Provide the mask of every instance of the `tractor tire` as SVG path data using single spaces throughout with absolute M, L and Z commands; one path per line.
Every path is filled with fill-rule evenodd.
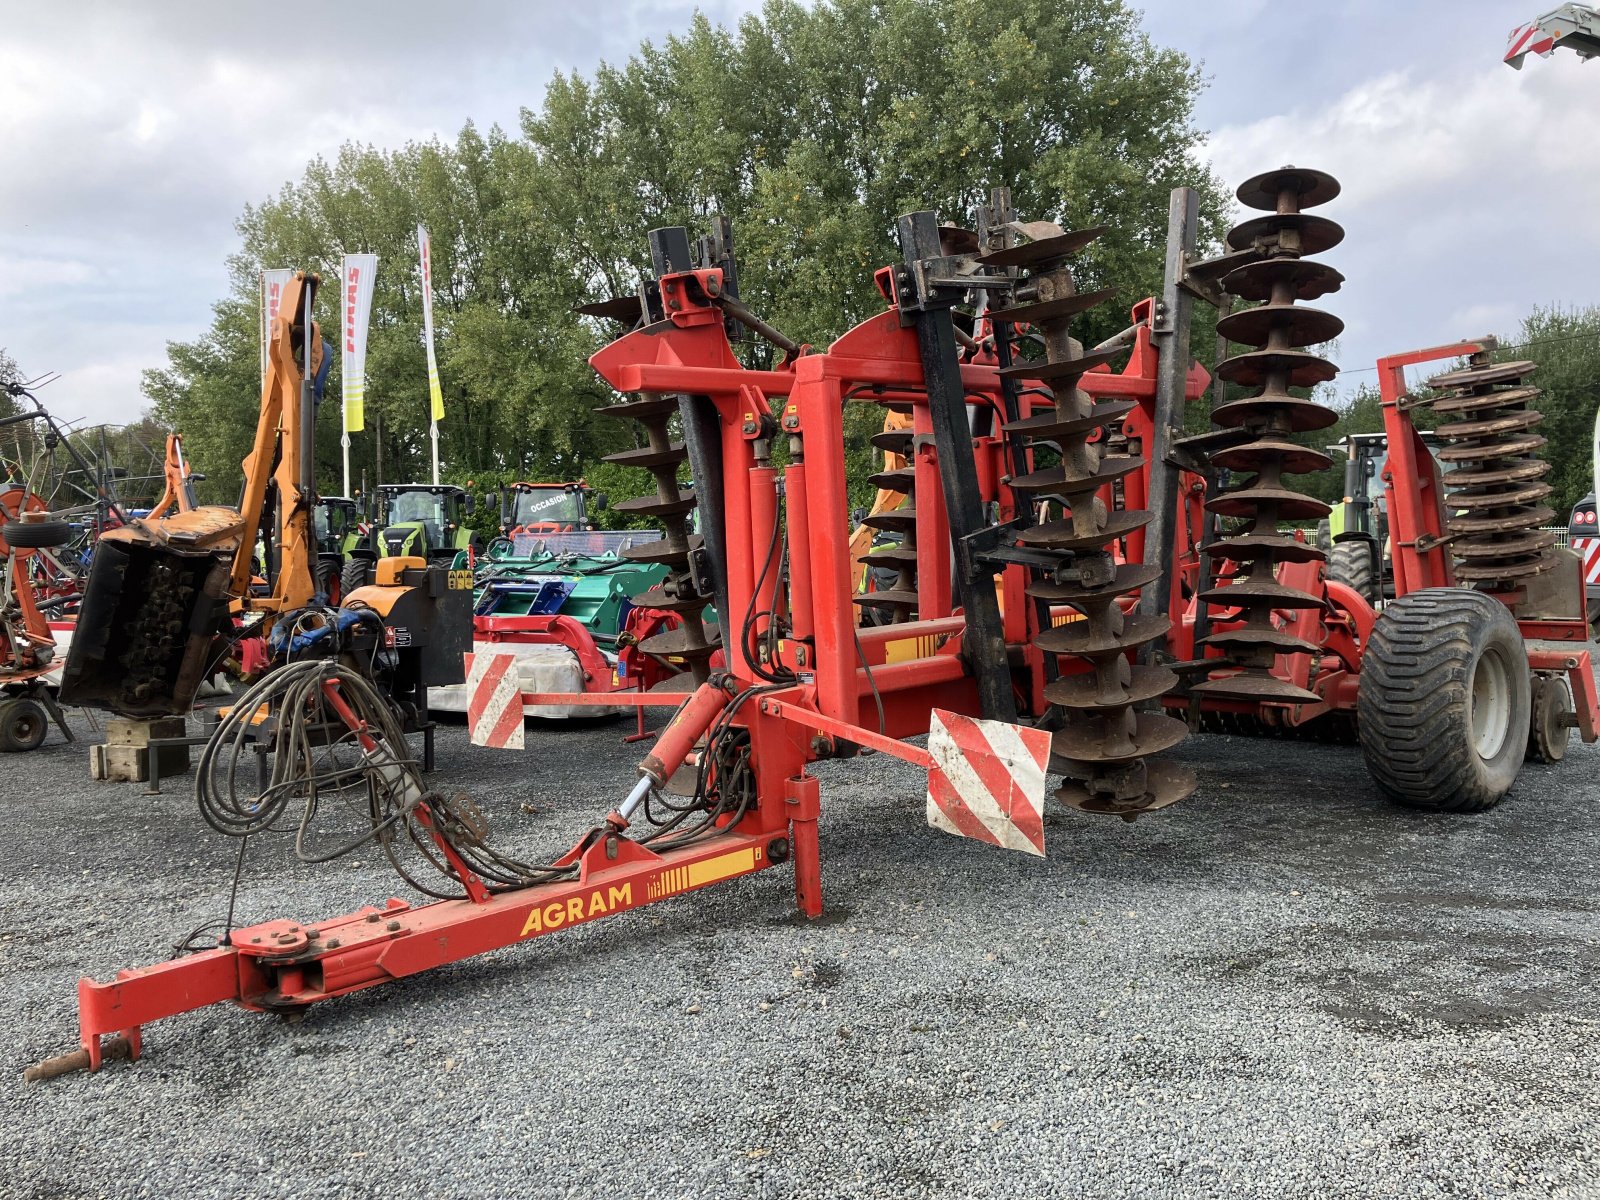
M 355 590 L 366 585 L 369 574 L 369 559 L 357 557 L 344 562 L 340 575 L 340 593 L 341 601 L 346 598 Z
M 1409 594 L 1388 605 L 1379 616 L 1361 662 L 1357 708 L 1359 738 L 1369 774 L 1382 792 L 1402 805 L 1435 811 L 1474 812 L 1493 808 L 1510 791 L 1523 761 L 1531 724 L 1532 684 L 1521 632 L 1506 606 L 1489 596 L 1461 588 L 1432 588 Z
M 1564 675 L 1540 674 L 1533 677 L 1533 694 L 1530 737 L 1526 755 L 1529 761 L 1553 764 L 1562 760 L 1565 756 L 1573 727 L 1570 720 L 1574 707 L 1570 684 Z
M 0 536 L 11 546 L 19 549 L 32 548 L 54 548 L 66 545 L 74 536 L 71 524 L 60 520 L 48 520 L 40 522 L 7 522 L 0 531 Z
M 1370 544 L 1361 538 L 1336 543 L 1329 552 L 1326 567 L 1326 577 L 1330 580 L 1343 584 L 1355 591 L 1371 604 L 1376 605 L 1378 598 L 1378 583 L 1374 570 Z
M 339 565 L 330 561 L 318 561 L 314 567 L 316 593 L 323 595 L 330 606 L 337 606 L 344 593 L 342 586 L 342 572 Z
M 48 728 L 48 718 L 44 708 L 35 701 L 25 697 L 0 701 L 0 752 L 7 753 L 27 752 L 38 748 L 44 741 Z

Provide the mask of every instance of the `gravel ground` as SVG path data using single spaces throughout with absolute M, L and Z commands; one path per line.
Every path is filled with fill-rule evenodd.
M 793 915 L 789 875 L 777 869 L 316 1008 L 300 1024 L 220 1006 L 148 1027 L 143 1062 L 26 1086 L 21 1068 L 74 1045 L 76 978 L 161 959 L 176 936 L 224 911 L 235 846 L 203 829 L 183 781 L 159 797 L 88 781 L 84 751 L 52 737 L 44 750 L 0 763 L 0 868 L 7 879 L 0 935 L 9 1082 L 0 1085 L 0 1194 L 10 1196 L 297 1197 L 1600 1197 L 1596 1115 L 1597 749 L 1577 745 L 1559 767 L 1529 766 L 1507 805 L 1479 817 L 1425 816 L 1388 807 L 1374 795 L 1353 748 L 1198 735 L 1177 754 L 1201 773 L 1197 797 L 1136 825 L 1066 813 L 1051 819 L 1047 861 L 955 840 L 925 826 L 920 778 L 883 756 L 828 766 L 824 774 L 824 919 L 810 924 Z M 539 729 L 523 755 L 470 749 L 460 726 L 440 737 L 440 779 L 472 790 L 505 842 L 529 851 L 563 846 L 619 796 L 639 753 L 611 723 Z M 367 855 L 320 868 L 298 866 L 284 842 L 252 846 L 240 918 L 326 917 L 400 892 L 386 866 Z

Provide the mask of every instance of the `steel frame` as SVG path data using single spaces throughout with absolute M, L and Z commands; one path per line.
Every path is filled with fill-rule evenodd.
M 951 595 L 950 524 L 942 502 L 928 393 L 917 336 L 893 308 L 863 322 L 822 353 L 804 355 L 776 370 L 747 370 L 733 355 L 722 310 L 708 300 L 722 285 L 719 270 L 666 273 L 659 281 L 669 318 L 624 336 L 594 355 L 592 365 L 618 392 L 685 393 L 718 417 L 727 613 L 782 612 L 786 622 L 778 656 L 800 682 L 767 692 L 741 710 L 735 723 L 749 732 L 759 802 L 737 822 L 694 844 L 658 853 L 626 837 L 627 820 L 615 811 L 558 861 L 576 868 L 575 879 L 493 894 L 467 877 L 468 898 L 412 906 L 397 900 L 314 924 L 277 920 L 233 931 L 226 945 L 158 965 L 120 972 L 112 982 L 80 981 L 80 1051 L 39 1068 L 40 1077 L 83 1066 L 97 1070 L 107 1053 L 138 1057 L 143 1024 L 225 1000 L 256 1010 L 292 1010 L 792 860 L 797 906 L 810 917 L 820 916 L 819 785 L 808 764 L 870 747 L 928 768 L 927 752 L 899 740 L 927 732 L 934 708 L 976 714 L 977 688 L 961 653 L 965 622 Z M 842 408 L 846 402 L 911 404 L 916 438 L 915 469 L 928 482 L 918 500 L 919 611 L 910 623 L 857 629 L 848 541 L 841 535 L 849 514 Z M 729 651 L 726 670 L 689 697 L 640 767 L 642 776 L 664 783 L 738 692 L 760 682 L 746 655 Z M 1128 437 L 1151 436 L 1160 356 L 1151 338 L 1152 301 L 1134 309 L 1133 355 L 1121 374 L 1097 368 L 1079 385 L 1095 396 L 1133 398 L 1140 406 L 1126 418 Z M 1042 714 L 1045 666 L 1032 640 L 1038 610 L 1024 595 L 1027 571 L 1015 565 L 1002 571 L 1003 625 L 1020 709 Z M 999 433 L 976 440 L 974 454 L 981 497 L 1013 512 Z M 780 518 L 794 554 L 786 594 L 758 581 L 762 556 Z M 781 472 L 756 456 L 762 417 L 780 397 L 779 429 L 790 439 L 791 461 Z M 956 370 L 965 397 L 995 405 L 1002 390 L 995 363 L 965 361 Z M 679 704 L 683 695 L 612 693 L 603 701 Z M 1187 400 L 1203 395 L 1209 377 L 1195 366 L 1184 381 Z M 1134 475 L 1124 482 L 1128 507 L 1144 503 L 1146 480 Z M 1198 494 L 1184 498 L 1183 519 L 1193 527 L 1200 515 Z M 1143 558 L 1143 537 L 1134 533 L 1123 548 L 1130 560 Z M 1174 598 L 1185 585 L 1184 572 L 1173 573 Z M 424 824 L 432 818 L 425 799 L 416 811 Z

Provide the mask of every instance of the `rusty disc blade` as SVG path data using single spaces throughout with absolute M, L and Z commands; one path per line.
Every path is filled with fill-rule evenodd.
M 1249 518 L 1257 516 L 1265 507 L 1272 506 L 1277 520 L 1317 520 L 1330 514 L 1331 508 L 1327 503 L 1282 487 L 1257 486 L 1253 482 L 1236 490 L 1225 493 L 1207 502 L 1205 506 L 1206 510 L 1226 517 Z
M 1008 324 L 1025 323 L 1031 324 L 1064 319 L 1085 312 L 1109 299 L 1115 294 L 1113 288 L 1095 292 L 1084 293 L 992 311 L 989 315 L 992 320 Z
M 683 443 L 674 443 L 667 448 L 660 450 L 650 447 L 629 450 L 609 455 L 603 456 L 602 461 L 629 467 L 646 469 L 682 463 L 687 460 L 687 452 Z
M 1043 694 L 1047 702 L 1075 710 L 1089 710 L 1119 708 L 1152 700 L 1171 690 L 1178 684 L 1178 675 L 1164 667 L 1135 665 L 1131 669 L 1129 682 L 1123 684 L 1113 679 L 1103 684 L 1095 671 L 1062 676 L 1045 687 Z
M 1200 434 L 1177 439 L 1174 444 L 1175 448 L 1208 458 L 1218 451 L 1239 445 L 1251 439 L 1253 435 L 1248 430 L 1238 427 L 1213 430 Z
M 1471 539 L 1452 543 L 1452 555 L 1464 559 L 1482 558 L 1497 555 L 1512 557 L 1541 553 L 1546 549 L 1555 545 L 1556 536 L 1554 531 L 1536 529 L 1516 535 L 1486 540 Z
M 887 430 L 873 434 L 869 441 L 877 449 L 903 457 L 908 455 L 912 447 L 915 435 L 910 429 L 905 430 Z
M 1295 206 L 1302 209 L 1319 206 L 1336 198 L 1340 193 L 1340 185 L 1333 176 L 1318 170 L 1287 166 L 1253 176 L 1240 185 L 1236 193 L 1238 200 L 1247 207 L 1271 213 L 1278 210 L 1284 192 L 1293 193 Z
M 1229 357 L 1218 364 L 1215 373 L 1222 380 L 1248 387 L 1268 386 L 1275 374 L 1283 375 L 1282 384 L 1291 387 L 1309 387 L 1336 379 L 1339 368 L 1329 360 L 1307 352 L 1288 350 L 1259 350 Z
M 852 598 L 855 604 L 862 607 L 890 609 L 898 611 L 916 610 L 918 603 L 917 593 L 907 589 L 889 589 L 860 594 Z
M 916 515 L 914 507 L 903 506 L 880 513 L 870 514 L 862 520 L 862 524 L 872 528 L 890 531 L 910 532 L 915 529 Z
M 1102 365 L 1109 364 L 1125 352 L 1121 348 L 1107 351 L 1085 354 L 1076 358 L 1053 361 L 1041 360 L 1016 364 L 999 372 L 1003 377 L 1044 380 L 1058 380 L 1078 377 Z
M 1489 458 L 1503 458 L 1535 453 L 1544 448 L 1548 439 L 1536 434 L 1527 435 L 1508 441 L 1489 444 L 1476 443 L 1463 446 L 1453 446 L 1437 451 L 1436 455 L 1441 461 L 1449 463 L 1470 463 Z
M 1220 426 L 1234 427 L 1253 422 L 1263 425 L 1287 423 L 1291 433 L 1312 432 L 1330 427 L 1337 422 L 1338 414 L 1331 408 L 1314 401 L 1300 399 L 1286 393 L 1266 393 L 1231 401 L 1212 410 L 1212 420 Z
M 1321 698 L 1318 694 L 1291 682 L 1266 673 L 1248 670 L 1235 674 L 1218 677 L 1193 685 L 1194 694 L 1290 704 L 1319 702 Z
M 1136 401 L 1111 401 L 1094 404 L 1086 415 L 1063 418 L 1058 410 L 1040 413 L 1030 417 L 1003 425 L 1003 432 L 1020 433 L 1035 439 L 1053 439 L 1086 432 L 1116 422 L 1137 407 Z
M 1033 494 L 1072 496 L 1094 491 L 1111 482 L 1138 470 L 1146 464 L 1144 458 L 1128 455 L 1107 455 L 1101 461 L 1093 475 L 1069 478 L 1063 466 L 1052 467 L 1008 480 L 1007 484 L 1012 490 Z
M 1212 457 L 1213 464 L 1230 470 L 1257 471 L 1265 464 L 1279 463 L 1283 472 L 1291 474 L 1304 474 L 1324 470 L 1331 465 L 1331 458 L 1324 453 L 1296 443 L 1279 440 L 1268 435 L 1257 440 L 1215 453 Z
M 1530 505 L 1551 495 L 1553 490 L 1552 485 L 1541 483 L 1525 483 L 1484 490 L 1461 490 L 1450 493 L 1446 501 L 1448 508 L 1459 510 L 1474 510 L 1524 506 Z
M 688 563 L 691 551 L 690 545 L 678 542 L 670 537 L 642 544 L 624 547 L 619 553 L 619 557 L 627 561 L 682 566 Z
M 1436 432 L 1441 436 L 1453 440 L 1479 438 L 1531 429 L 1543 421 L 1545 415 L 1537 409 L 1524 409 L 1510 412 L 1492 417 L 1469 422 L 1455 422 L 1439 427 Z
M 675 396 L 647 395 L 625 403 L 603 406 L 594 411 L 599 414 L 634 420 L 643 420 L 650 417 L 666 416 L 679 412 L 679 403 Z
M 1499 384 L 1518 383 L 1525 377 L 1533 374 L 1538 370 L 1536 362 L 1526 360 L 1469 367 L 1444 373 L 1428 380 L 1429 388 L 1440 389 L 1467 388 Z
M 573 310 L 581 314 L 609 319 L 632 326 L 638 323 L 642 317 L 642 307 L 638 296 L 625 296 L 578 306 Z
M 1061 231 L 1058 226 L 1045 222 L 1036 222 L 1021 228 L 1037 230 L 1041 235 L 1037 239 L 980 256 L 978 261 L 986 265 L 1003 267 L 1024 266 L 1062 258 L 1077 252 L 1091 244 L 1110 229 L 1109 224 L 1075 231 Z
M 612 506 L 615 511 L 650 516 L 660 516 L 687 512 L 696 506 L 696 497 L 692 491 L 683 490 L 675 500 L 664 500 L 655 495 L 644 496 L 622 501 Z
M 1447 521 L 1451 532 L 1466 535 L 1504 533 L 1549 524 L 1555 517 L 1555 511 L 1547 506 L 1537 506 L 1521 509 L 1514 513 L 1475 517 L 1452 514 Z
M 1161 714 L 1141 712 L 1133 714 L 1134 728 L 1126 739 L 1106 735 L 1104 718 L 1089 717 L 1081 723 L 1075 722 L 1052 735 L 1051 755 L 1069 762 L 1086 764 L 1122 762 L 1159 753 L 1181 743 L 1189 734 L 1185 722 Z
M 718 648 L 710 642 L 702 629 L 686 624 L 657 634 L 638 642 L 640 652 L 662 657 L 681 658 L 688 660 L 710 658 Z
M 1146 764 L 1146 792 L 1141 798 L 1125 800 L 1094 792 L 1081 781 L 1065 780 L 1055 793 L 1056 799 L 1063 804 L 1083 811 L 1121 817 L 1131 821 L 1141 814 L 1161 810 L 1188 797 L 1196 790 L 1197 780 L 1193 771 L 1181 765 L 1157 760 Z
M 635 606 L 677 612 L 702 609 L 708 602 L 708 597 L 667 591 L 660 584 L 633 598 Z
M 1291 296 L 1302 301 L 1309 301 L 1339 290 L 1345 279 L 1340 272 L 1323 262 L 1306 259 L 1268 259 L 1240 266 L 1222 277 L 1221 285 L 1229 293 L 1246 301 L 1271 301 L 1276 287 L 1289 287 Z
M 1513 465 L 1503 465 L 1493 469 L 1464 469 L 1447 471 L 1441 479 L 1448 489 L 1468 488 L 1478 488 L 1525 481 L 1541 478 L 1549 471 L 1549 463 L 1536 459 L 1519 462 Z
M 868 483 L 877 489 L 907 494 L 913 490 L 915 482 L 915 470 L 911 467 L 904 467 L 876 473 L 868 477 Z
M 1314 609 L 1323 607 L 1323 599 L 1269 578 L 1261 579 L 1251 577 L 1235 577 L 1234 581 L 1207 589 L 1199 595 L 1204 602 L 1236 607 L 1270 607 L 1276 609 Z
M 1344 322 L 1333 314 L 1304 305 L 1292 304 L 1266 304 L 1232 313 L 1217 322 L 1217 334 L 1230 341 L 1255 346 L 1265 346 L 1275 332 L 1285 338 L 1284 345 L 1296 348 L 1326 343 L 1344 331 Z
M 1522 579 L 1543 573 L 1556 565 L 1552 556 L 1540 557 L 1513 563 L 1502 562 L 1484 563 L 1461 562 L 1456 564 L 1455 571 L 1458 579 L 1486 581 Z
M 1164 636 L 1171 627 L 1170 619 L 1163 615 L 1141 615 L 1126 617 L 1121 634 L 1098 633 L 1090 629 L 1088 621 L 1073 621 L 1041 631 L 1034 639 L 1034 644 L 1048 653 L 1076 655 L 1082 657 L 1113 655 Z
M 1111 542 L 1147 525 L 1152 518 L 1152 514 L 1144 510 L 1115 510 L 1107 514 L 1107 519 L 1099 531 L 1091 535 L 1079 535 L 1070 519 L 1050 522 L 1019 532 L 1017 539 L 1022 544 L 1047 550 L 1078 551 L 1101 548 Z
M 1230 230 L 1227 236 L 1227 247 L 1236 251 L 1251 249 L 1259 241 L 1270 245 L 1284 241 L 1281 235 L 1298 233 L 1300 245 L 1297 253 L 1303 255 L 1315 255 L 1333 248 L 1343 240 L 1344 230 L 1340 225 L 1328 219 L 1303 213 L 1273 214 L 1246 221 Z
M 1230 653 L 1266 646 L 1281 654 L 1314 653 L 1321 649 L 1318 644 L 1278 629 L 1241 628 L 1219 631 L 1202 639 L 1202 644 Z
M 1534 387 L 1520 387 L 1480 392 L 1470 391 L 1445 396 L 1428 402 L 1428 407 L 1438 413 L 1451 414 L 1504 407 L 1508 408 L 1519 407 L 1536 399 L 1543 394 L 1542 389 Z
M 1212 542 L 1204 547 L 1204 553 L 1213 558 L 1244 562 L 1266 559 L 1275 562 L 1302 562 L 1321 561 L 1326 558 L 1326 553 L 1313 544 L 1299 540 L 1289 533 L 1242 533 Z
M 1121 563 L 1116 565 L 1113 580 L 1102 587 L 1088 587 L 1077 581 L 1058 582 L 1051 580 L 1036 580 L 1026 587 L 1026 595 L 1052 603 L 1064 603 L 1118 596 L 1148 585 L 1159 578 L 1161 570 L 1159 565 Z
M 899 570 L 906 570 L 915 568 L 918 556 L 915 546 L 888 546 L 874 550 L 865 557 L 863 561 L 870 565 L 887 565 Z
M 956 255 L 975 254 L 979 247 L 978 235 L 972 230 L 953 224 L 945 224 L 939 226 L 941 252 L 946 255 Z

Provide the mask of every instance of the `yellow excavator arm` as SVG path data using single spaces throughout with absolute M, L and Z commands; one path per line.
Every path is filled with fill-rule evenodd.
M 264 634 L 277 614 L 307 605 L 314 596 L 315 388 L 327 355 L 318 326 L 309 318 L 319 278 L 303 271 L 289 281 L 269 334 L 269 351 L 254 444 L 242 464 L 245 486 L 239 511 L 223 506 L 192 506 L 184 494 L 181 443 L 176 445 L 178 484 L 151 515 L 105 533 L 97 544 L 61 686 L 63 702 L 105 708 L 133 718 L 187 712 L 202 680 L 217 667 L 215 636 L 228 627 L 228 611 L 261 613 Z M 255 598 L 250 589 L 257 531 L 264 532 L 278 549 L 273 594 Z M 260 530 L 270 489 L 275 494 L 273 528 Z
M 312 517 L 315 500 L 315 409 L 313 388 L 327 353 L 318 325 L 310 318 L 319 276 L 298 271 L 285 287 L 269 333 L 267 373 L 263 381 L 255 439 L 251 450 L 241 464 L 245 485 L 239 512 L 244 522 L 228 586 L 236 611 L 281 612 L 305 606 L 315 594 L 315 545 Z M 274 590 L 269 598 L 250 596 L 255 544 L 270 483 L 276 491 L 276 528 L 265 532 L 278 548 Z

